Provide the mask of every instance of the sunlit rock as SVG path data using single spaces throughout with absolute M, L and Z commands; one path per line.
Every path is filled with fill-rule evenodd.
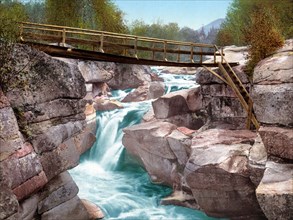
M 293 101 L 292 103 L 293 97 L 293 83 L 282 83 L 284 84 L 266 85 L 254 85 L 253 90 L 252 96 L 254 103 L 254 108 L 255 114 L 259 122 L 268 124 L 272 124 L 288 126 L 293 126 Z
M 167 137 L 176 127 L 176 126 L 167 122 L 150 122 L 132 126 L 124 129 L 125 134 L 124 134 L 122 142 L 125 147 L 129 153 L 133 155 L 141 161 L 144 165 L 148 172 L 150 176 L 154 182 L 163 183 L 170 185 L 173 183 L 171 175 L 172 170 L 175 165 L 172 160 L 176 159 L 176 156 L 170 147 L 168 142 Z
M 119 66 L 118 64 L 114 70 L 114 76 L 108 83 L 109 86 L 113 89 L 121 89 L 136 88 L 140 86 L 145 84 L 145 82 L 150 82 L 151 80 L 150 74 L 150 70 L 148 67 L 137 65 L 124 64 L 120 64 Z
M 277 156 L 278 157 L 293 160 L 293 129 L 277 127 L 272 127 L 262 126 L 259 131 L 260 134 L 267 151 L 269 155 Z
M 97 205 L 93 203 L 88 200 L 85 199 L 81 199 L 81 200 L 87 211 L 89 215 L 89 219 L 92 220 L 101 219 L 105 217 L 102 211 Z
M 154 108 L 155 117 L 159 119 L 164 119 L 172 116 L 177 115 L 183 114 L 189 112 L 194 112 L 201 109 L 202 107 L 202 101 L 201 96 L 200 89 L 198 86 L 197 88 L 193 88 L 191 89 L 178 91 L 167 94 L 152 102 L 153 110 Z
M 250 177 L 249 156 L 252 145 L 256 137 L 255 133 L 248 131 L 232 131 L 226 130 L 212 129 L 196 134 L 192 140 L 191 151 L 191 155 L 186 165 L 184 174 L 187 185 L 191 188 L 193 195 L 199 206 L 209 215 L 216 217 L 238 218 L 240 217 L 247 218 L 264 217 L 258 203 L 255 194 L 255 186 L 251 181 Z

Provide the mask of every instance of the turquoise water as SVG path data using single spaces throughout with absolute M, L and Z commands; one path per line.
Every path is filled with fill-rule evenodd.
M 139 123 L 142 117 L 150 107 L 150 101 L 124 104 L 124 108 L 118 110 L 99 112 L 97 114 L 97 122 L 98 126 L 96 134 L 97 140 L 93 147 L 88 151 L 82 155 L 80 163 L 78 166 L 70 171 L 73 178 L 79 187 L 79 197 L 87 199 L 99 205 L 105 214 L 105 219 L 123 219 L 142 220 L 146 219 L 157 220 L 161 219 L 170 220 L 176 219 L 181 220 L 214 219 L 207 216 L 202 212 L 182 207 L 169 205 L 165 206 L 160 205 L 160 199 L 172 193 L 172 189 L 168 187 L 152 184 L 147 173 L 131 158 L 130 158 L 122 144 L 123 128 Z M 117 91 L 113 93 L 120 99 L 122 94 L 126 95 L 128 91 Z M 187 87 L 194 84 L 189 83 Z M 173 86 L 178 88 L 178 84 Z M 168 90 L 171 87 L 166 86 Z

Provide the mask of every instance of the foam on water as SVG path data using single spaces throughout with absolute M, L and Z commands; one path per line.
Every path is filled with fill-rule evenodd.
M 155 220 L 162 219 L 170 220 L 171 219 L 195 219 L 214 219 L 208 217 L 202 212 L 182 207 L 174 206 L 160 206 L 160 200 L 171 193 L 172 189 L 168 187 L 152 184 L 147 173 L 128 155 L 122 144 L 123 128 L 139 123 L 142 117 L 150 107 L 151 103 L 149 100 L 144 102 L 123 104 L 124 108 L 111 111 L 97 112 L 97 124 L 98 126 L 96 134 L 97 141 L 91 149 L 82 155 L 80 163 L 76 168 L 70 170 L 71 175 L 79 187 L 79 197 L 87 199 L 95 203 L 101 207 L 105 214 L 107 219 L 133 219 L 138 220 L 151 219 Z M 195 85 L 192 76 L 172 75 L 164 76 L 166 84 L 167 91 L 176 90 L 184 88 L 189 88 Z M 111 93 L 119 100 L 125 96 L 129 91 L 116 91 Z

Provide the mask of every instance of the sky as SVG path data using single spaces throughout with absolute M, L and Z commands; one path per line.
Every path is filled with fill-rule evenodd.
M 141 20 L 148 24 L 154 23 L 159 20 L 166 24 L 172 22 L 176 22 L 181 27 L 187 26 L 196 30 L 209 23 L 219 18 L 225 18 L 226 13 L 229 6 L 232 0 L 112 0 L 125 14 L 125 19 L 128 25 L 129 24 L 136 19 Z

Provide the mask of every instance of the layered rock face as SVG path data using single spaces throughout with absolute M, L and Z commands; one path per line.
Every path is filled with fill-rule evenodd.
M 157 121 L 159 122 L 150 122 L 126 128 L 123 143 L 126 147 L 129 153 L 139 159 L 146 169 L 154 182 L 171 186 L 177 191 L 181 191 L 180 204 L 186 206 L 202 210 L 209 215 L 217 217 L 222 217 L 252 219 L 259 219 L 264 217 L 256 199 L 255 192 L 255 188 L 261 179 L 266 159 L 266 153 L 262 144 L 258 141 L 255 133 L 248 131 L 241 130 L 235 131 L 219 129 L 211 129 L 201 132 L 192 131 L 191 133 L 185 129 L 181 129 L 170 123 Z
M 293 161 L 293 83 L 293 55 L 292 57 L 293 39 L 286 41 L 285 46 L 269 57 L 261 61 L 257 66 L 254 71 L 252 95 L 254 100 L 254 107 L 255 113 L 259 121 L 263 123 L 259 131 L 264 144 L 268 153 L 269 159 L 267 163 L 265 172 L 262 180 L 256 191 L 256 194 L 260 205 L 268 219 L 293 219 L 293 173 L 292 169 Z
M 284 47 L 271 56 L 259 63 L 255 70 L 253 87 L 243 72 L 243 66 L 247 52 L 247 48 L 225 48 L 226 60 L 241 63 L 234 69 L 254 99 L 254 110 L 257 118 L 262 125 L 258 132 L 243 130 L 247 114 L 230 88 L 210 73 L 202 69 L 196 70 L 196 80 L 200 87 L 189 90 L 171 93 L 152 102 L 153 109 L 144 116 L 144 123 L 124 129 L 123 143 L 129 153 L 135 156 L 145 168 L 154 182 L 168 185 L 174 188 L 174 192 L 170 197 L 163 200 L 162 204 L 176 204 L 202 210 L 211 216 L 235 219 L 292 219 L 292 201 L 293 195 L 292 158 L 293 154 L 292 105 L 292 72 L 293 68 L 292 49 L 292 40 L 288 40 Z
M 134 91 L 128 94 L 121 102 L 129 102 L 142 101 L 159 97 L 164 94 L 165 91 L 164 84 L 160 82 L 151 82 L 151 71 L 149 67 L 137 65 L 125 64 L 119 64 L 108 62 L 87 61 L 81 60 L 61 58 L 55 58 L 69 64 L 77 67 L 85 80 L 86 86 L 86 95 L 84 99 L 87 100 L 87 108 L 99 111 L 104 111 L 122 108 L 124 107 L 119 101 L 111 99 L 111 91 L 116 90 L 134 89 Z
M 95 138 L 95 124 L 87 124 L 86 117 L 84 113 L 86 103 L 83 99 L 86 93 L 85 83 L 77 65 L 55 59 L 26 45 L 15 45 L 12 56 L 14 64 L 12 71 L 24 71 L 28 87 L 18 87 L 8 91 L 4 94 L 0 90 L 0 169 L 0 185 L 1 189 L 0 196 L 0 219 L 69 219 L 89 219 L 88 213 L 82 202 L 77 196 L 78 188 L 66 170 L 77 165 L 81 154 L 93 145 Z
M 163 200 L 163 204 L 177 204 L 202 210 L 211 216 L 250 219 L 258 219 L 265 218 L 259 206 L 255 194 L 255 190 L 260 181 L 265 168 L 266 152 L 259 138 L 254 132 L 242 130 L 207 129 L 193 130 L 189 128 L 198 129 L 205 123 L 211 121 L 211 119 L 204 120 L 200 115 L 205 113 L 204 97 L 201 92 L 201 87 L 186 90 L 170 93 L 159 98 L 152 103 L 153 113 L 148 113 L 144 118 L 147 122 L 124 129 L 123 143 L 129 153 L 139 160 L 148 172 L 153 182 L 171 186 L 176 191 L 171 197 Z M 188 119 L 187 115 L 191 115 L 192 120 Z
M 239 102 L 237 97 L 234 93 L 231 88 L 218 78 L 205 69 L 200 68 L 195 72 L 196 82 L 201 85 L 201 92 L 203 97 L 202 101 L 205 109 L 210 119 L 209 127 L 217 127 L 222 126 L 223 128 L 234 129 L 245 129 L 245 122 L 247 114 Z M 246 75 L 243 71 L 245 61 L 245 57 L 247 54 L 247 47 L 229 47 L 224 49 L 225 57 L 228 62 L 238 62 L 241 64 L 233 68 L 236 73 L 248 91 L 250 90 L 250 87 L 248 79 Z M 215 72 L 219 73 L 219 68 L 214 68 Z

